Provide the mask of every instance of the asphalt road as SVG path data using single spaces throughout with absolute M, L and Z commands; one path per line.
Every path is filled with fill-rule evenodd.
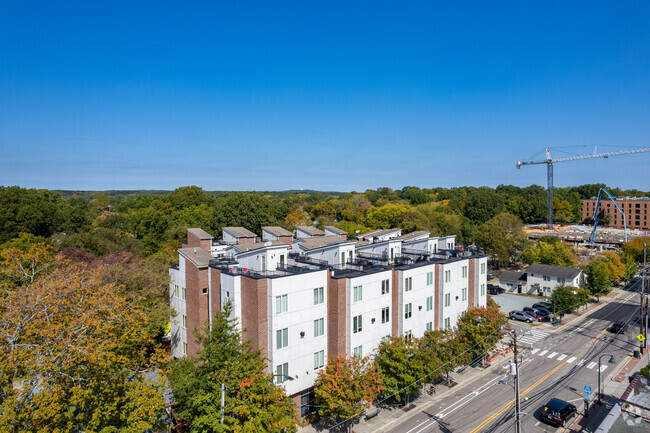
M 539 416 L 540 408 L 551 398 L 559 398 L 574 403 L 581 413 L 584 406 L 584 385 L 590 386 L 592 390 L 592 401 L 597 397 L 598 361 L 602 355 L 601 377 L 602 385 L 612 376 L 617 367 L 608 363 L 611 354 L 620 363 L 638 347 L 638 325 L 634 325 L 638 316 L 638 293 L 629 290 L 607 305 L 554 333 L 517 322 L 511 321 L 512 326 L 519 331 L 523 360 L 520 370 L 521 424 L 523 432 L 563 432 L 564 428 L 557 428 L 541 423 Z M 514 389 L 508 385 L 499 383 L 500 379 L 512 382 L 506 366 L 500 372 L 494 369 L 471 385 L 462 388 L 420 409 L 418 413 L 387 431 L 397 433 L 459 432 L 464 433 L 493 432 L 508 432 L 514 430 Z M 606 331 L 611 323 L 620 320 L 627 321 L 630 327 L 624 335 L 616 335 Z M 629 289 L 638 288 L 638 284 Z

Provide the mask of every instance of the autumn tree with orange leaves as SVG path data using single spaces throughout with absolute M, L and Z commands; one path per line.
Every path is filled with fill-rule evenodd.
M 323 416 L 330 416 L 340 420 L 347 420 L 360 416 L 364 409 L 370 407 L 379 394 L 383 390 L 382 379 L 373 361 L 368 358 L 339 356 L 329 358 L 325 369 L 319 370 L 315 385 L 315 396 L 319 414 Z M 349 421 L 346 426 L 349 428 Z
M 164 428 L 163 374 L 155 367 L 165 361 L 163 352 L 153 352 L 144 327 L 148 320 L 142 309 L 122 296 L 113 284 L 104 284 L 98 274 L 54 259 L 46 245 L 37 243 L 26 249 L 11 248 L 2 252 L 0 266 L 0 432 L 22 432 L 115 431 L 140 433 L 149 429 Z

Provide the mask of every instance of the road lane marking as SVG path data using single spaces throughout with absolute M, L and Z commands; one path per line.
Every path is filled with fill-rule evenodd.
M 571 364 L 578 358 L 574 357 L 570 357 L 572 358 L 569 358 L 566 362 L 570 364 Z
M 519 395 L 520 400 L 527 394 L 562 367 L 567 363 L 563 362 L 554 368 L 532 385 Z M 486 425 L 505 411 L 514 403 L 514 398 L 492 415 L 469 433 L 476 433 Z
M 410 433 L 417 429 L 424 424 L 430 422 L 428 421 L 432 421 L 428 419 L 423 422 L 422 422 L 410 430 L 405 433 Z
M 597 363 L 596 362 L 592 362 L 588 364 L 587 367 L 589 369 L 593 369 L 593 367 L 595 367 Z
M 599 338 L 606 332 L 608 328 L 606 328 L 602 331 L 595 337 L 591 340 L 590 339 L 590 343 L 592 343 L 594 342 Z
M 500 380 L 502 380 L 500 376 L 489 381 L 483 385 L 479 387 L 474 391 L 470 394 L 466 395 L 459 400 L 448 406 L 442 410 L 440 410 L 436 417 L 441 419 L 468 403 L 472 400 L 477 397 L 481 394 L 486 391 Z
M 531 353 L 531 354 L 535 354 L 536 353 L 541 349 L 538 348 L 536 348 L 532 350 Z
M 547 358 L 551 359 L 555 357 L 558 353 L 556 352 L 551 353 L 550 356 L 549 354 Z
M 608 366 L 606 365 L 601 365 L 600 370 L 601 373 L 605 371 L 604 370 L 608 368 Z
M 547 352 L 548 354 L 548 350 L 544 350 L 538 354 L 540 355 L 538 356 L 544 356 Z
M 563 354 L 561 355 L 556 359 L 559 361 L 561 361 L 569 355 Z

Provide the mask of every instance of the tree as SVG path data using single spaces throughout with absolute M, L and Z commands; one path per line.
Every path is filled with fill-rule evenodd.
M 5 243 L 0 251 L 0 287 L 4 290 L 10 290 L 22 287 L 28 287 L 40 276 L 49 272 L 53 268 L 55 261 L 55 257 L 51 246 L 43 242 L 39 242 L 39 238 L 29 234 L 22 233 L 19 237 L 9 242 Z
M 273 376 L 266 372 L 267 363 L 259 351 L 252 349 L 250 340 L 243 343 L 236 319 L 232 319 L 232 303 L 226 302 L 221 311 L 215 314 L 212 323 L 195 333 L 198 342 L 202 348 L 197 357 L 177 360 L 172 363 L 172 373 L 170 377 L 176 400 L 179 418 L 188 424 L 190 432 L 256 432 L 261 431 L 279 433 L 296 431 L 294 407 L 291 399 L 287 397 L 283 388 L 273 383 Z M 225 384 L 225 395 L 224 422 L 221 424 L 220 404 L 221 384 Z
M 479 227 L 477 237 L 480 244 L 488 254 L 498 259 L 499 266 L 505 266 L 515 260 L 524 248 L 528 242 L 525 233 L 523 232 L 521 220 L 512 214 L 502 213 L 491 219 Z
M 396 204 L 390 203 L 383 206 L 370 209 L 366 214 L 365 225 L 374 229 L 387 229 L 399 226 L 398 225 L 399 219 L 402 214 L 408 213 L 413 211 L 412 207 L 408 205 Z
M 386 394 L 395 396 L 396 400 L 400 402 L 403 395 L 407 396 L 418 391 L 421 386 L 420 379 L 424 377 L 426 373 L 426 369 L 420 349 L 420 342 L 418 339 L 401 337 L 392 337 L 388 340 L 381 343 L 378 349 L 378 353 L 376 359 L 377 367 L 382 376 Z
M 448 381 L 450 378 L 450 373 L 458 365 L 468 363 L 471 359 L 466 343 L 459 333 L 454 330 L 438 330 L 434 331 L 426 331 L 421 344 L 423 353 L 429 376 L 426 377 L 430 383 L 436 378 L 435 367 L 439 365 L 440 373 L 445 375 Z
M 551 297 L 553 304 L 553 313 L 561 318 L 565 315 L 570 313 L 577 308 L 579 304 L 575 293 L 574 295 L 575 288 L 561 284 L 554 289 Z
M 622 248 L 623 252 L 632 258 L 636 263 L 642 263 L 644 258 L 644 246 L 647 239 L 639 237 L 629 241 L 624 244 Z
M 503 198 L 495 191 L 488 187 L 482 187 L 478 188 L 474 188 L 468 193 L 467 198 L 463 203 L 463 215 L 476 224 L 481 224 L 486 222 L 500 213 L 503 209 Z
M 341 421 L 357 417 L 362 413 L 364 408 L 370 407 L 383 388 L 382 379 L 374 363 L 367 357 L 363 358 L 356 356 L 350 357 L 338 356 L 329 358 L 325 369 L 320 370 L 316 379 L 314 391 L 319 414 L 323 416 L 330 416 Z
M 585 273 L 587 278 L 586 283 L 586 287 L 590 292 L 594 296 L 599 300 L 600 297 L 607 294 L 611 290 L 612 282 L 611 275 L 608 269 L 608 264 L 601 260 L 594 260 L 588 264 Z
M 570 267 L 575 263 L 575 256 L 571 247 L 560 240 L 556 237 L 550 236 L 545 236 L 540 239 L 534 244 L 523 250 L 522 260 L 528 264 L 537 263 L 549 265 L 563 266 Z
M 164 376 L 157 369 L 166 357 L 162 351 L 147 352 L 142 347 L 151 346 L 143 329 L 148 320 L 144 311 L 121 297 L 113 284 L 104 284 L 97 273 L 59 262 L 56 267 L 38 275 L 30 282 L 9 289 L 1 282 L 4 295 L 0 299 L 0 430 L 9 432 L 32 431 L 110 431 L 139 432 L 164 428 Z
M 617 284 L 624 280 L 627 271 L 626 266 L 621 260 L 621 256 L 617 253 L 609 251 L 605 251 L 603 254 L 603 258 L 602 260 L 605 264 L 612 284 Z
M 496 308 L 482 307 L 477 308 L 471 308 L 462 315 L 458 322 L 458 334 L 464 339 L 468 351 L 475 357 L 482 356 L 493 349 L 501 338 L 501 328 L 508 322 L 508 318 Z

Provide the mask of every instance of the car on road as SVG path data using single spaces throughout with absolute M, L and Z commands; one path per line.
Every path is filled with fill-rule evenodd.
M 564 426 L 566 421 L 572 417 L 577 413 L 576 407 L 572 404 L 559 399 L 553 398 L 542 408 L 540 415 L 542 421 L 557 427 Z
M 488 294 L 495 295 L 497 295 L 504 292 L 504 289 L 496 285 L 488 283 L 487 286 Z
M 534 318 L 530 315 L 522 311 L 516 310 L 514 310 L 509 313 L 509 318 L 515 320 L 524 321 L 528 323 L 531 323 L 537 319 Z
M 612 332 L 618 334 L 624 334 L 628 327 L 628 326 L 625 322 L 621 321 L 616 321 L 618 322 L 613 323 L 610 328 L 610 332 Z

